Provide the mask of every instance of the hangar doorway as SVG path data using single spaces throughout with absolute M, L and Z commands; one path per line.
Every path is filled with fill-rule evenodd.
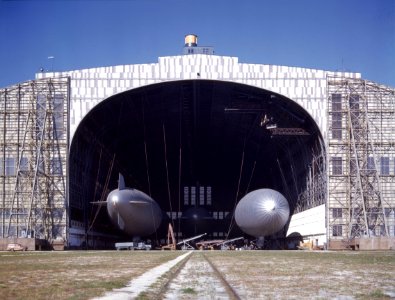
M 99 210 L 89 202 L 105 200 L 109 192 L 117 187 L 118 172 L 123 173 L 127 186 L 141 190 L 157 201 L 166 216 L 160 229 L 150 238 L 160 239 L 165 237 L 168 222 L 172 222 L 178 239 L 205 232 L 210 239 L 237 236 L 241 233 L 233 221 L 233 213 L 236 203 L 248 192 L 261 188 L 270 188 L 281 192 L 289 202 L 291 214 L 325 203 L 326 193 L 326 167 L 324 143 L 317 124 L 301 106 L 284 96 L 258 88 L 236 83 L 207 80 L 185 80 L 150 85 L 127 91 L 110 97 L 94 107 L 80 123 L 75 133 L 70 147 L 69 168 L 69 198 L 70 234 L 75 236 L 69 240 L 95 241 L 125 238 L 110 222 L 105 209 Z M 284 236 L 286 231 L 278 234 Z

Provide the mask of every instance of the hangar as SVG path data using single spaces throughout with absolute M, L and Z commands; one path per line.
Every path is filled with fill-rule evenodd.
M 38 73 L 35 80 L 0 89 L 1 105 L 1 184 L 3 188 L 1 204 L 1 235 L 2 239 L 29 238 L 53 241 L 62 240 L 66 247 L 110 248 L 114 241 L 126 238 L 112 226 L 105 211 L 93 206 L 91 202 L 105 199 L 108 193 L 117 186 L 118 172 L 124 173 L 127 184 L 145 192 L 158 202 L 167 217 L 152 239 L 160 240 L 165 237 L 167 223 L 172 222 L 178 239 L 205 232 L 212 238 L 225 238 L 240 235 L 240 231 L 234 223 L 233 216 L 235 205 L 247 192 L 260 188 L 271 188 L 279 191 L 288 199 L 292 216 L 285 229 L 271 239 L 280 240 L 295 235 L 304 239 L 315 239 L 333 249 L 356 248 L 388 249 L 394 243 L 395 171 L 395 118 L 395 89 L 362 79 L 359 73 L 337 72 L 282 66 L 240 63 L 236 57 L 214 55 L 211 47 L 198 47 L 196 37 L 188 35 L 185 40 L 184 55 L 160 57 L 157 63 L 106 67 L 63 72 Z

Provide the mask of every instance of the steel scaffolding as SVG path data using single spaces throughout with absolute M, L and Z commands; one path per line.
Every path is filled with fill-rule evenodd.
M 304 178 L 305 182 L 302 186 L 305 187 L 298 194 L 298 199 L 294 214 L 295 213 L 298 213 L 317 206 L 324 204 L 327 197 L 327 188 L 326 165 L 326 159 L 325 152 L 324 143 L 320 138 L 312 149 L 312 155 L 311 162 L 308 164 L 306 173 L 299 177 Z M 293 172 L 294 167 L 292 162 L 291 165 L 291 171 Z
M 66 198 L 67 159 L 69 136 L 68 123 L 69 91 L 69 78 L 50 78 L 39 80 L 31 81 L 0 90 L 0 131 L 2 135 L 0 142 L 0 174 L 1 190 L 0 217 L 1 221 L 0 234 L 1 238 L 16 237 L 27 237 L 43 239 L 50 241 L 57 238 L 66 239 L 67 207 Z
M 366 80 L 334 77 L 328 77 L 328 165 L 329 169 L 328 200 L 328 238 L 334 240 L 342 240 L 345 244 L 350 243 L 356 238 L 366 238 L 382 236 L 394 237 L 395 179 L 395 90 Z

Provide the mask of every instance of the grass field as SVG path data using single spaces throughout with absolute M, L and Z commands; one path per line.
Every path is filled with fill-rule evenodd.
M 141 251 L 66 251 L 64 252 L 38 252 L 0 253 L 0 299 L 88 299 L 102 294 L 106 291 L 126 285 L 131 279 L 140 275 L 151 268 L 179 256 L 180 252 Z
M 325 252 L 281 251 L 255 251 L 246 253 L 237 251 L 238 252 L 212 252 L 209 256 L 218 269 L 223 273 L 230 284 L 237 289 L 242 299 L 366 299 L 389 299 L 395 296 L 395 252 Z
M 388 299 L 395 296 L 395 251 L 387 252 L 314 252 L 292 251 L 208 251 L 203 252 L 238 292 L 242 299 L 313 299 Z M 0 299 L 87 299 L 101 295 L 106 291 L 125 286 L 129 281 L 155 266 L 170 260 L 182 254 L 182 252 L 162 251 L 67 251 L 63 252 L 48 252 L 0 253 Z M 202 255 L 202 252 L 196 251 L 193 255 Z M 183 287 L 187 292 L 189 287 Z

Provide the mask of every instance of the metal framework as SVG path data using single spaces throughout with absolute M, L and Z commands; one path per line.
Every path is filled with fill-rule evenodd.
M 31 81 L 0 90 L 0 130 L 1 134 L 0 145 L 0 182 L 1 186 L 0 221 L 0 238 L 16 237 L 27 237 L 43 239 L 50 241 L 57 238 L 66 239 L 67 204 L 66 199 L 67 158 L 69 134 L 68 125 L 69 118 L 68 114 L 70 85 L 68 78 L 55 78 Z
M 328 202 L 328 238 L 334 240 L 339 239 L 349 244 L 353 239 L 361 237 L 394 236 L 395 176 L 395 90 L 365 80 L 333 77 L 328 77 L 328 163 L 329 167 Z
M 294 214 L 295 213 L 298 213 L 317 206 L 324 204 L 327 198 L 327 171 L 325 149 L 323 142 L 320 138 L 317 143 L 313 149 L 312 158 L 311 163 L 307 167 L 307 172 L 300 177 L 305 179 L 304 189 L 298 193 L 298 199 Z M 294 167 L 291 162 L 291 171 L 293 172 Z

